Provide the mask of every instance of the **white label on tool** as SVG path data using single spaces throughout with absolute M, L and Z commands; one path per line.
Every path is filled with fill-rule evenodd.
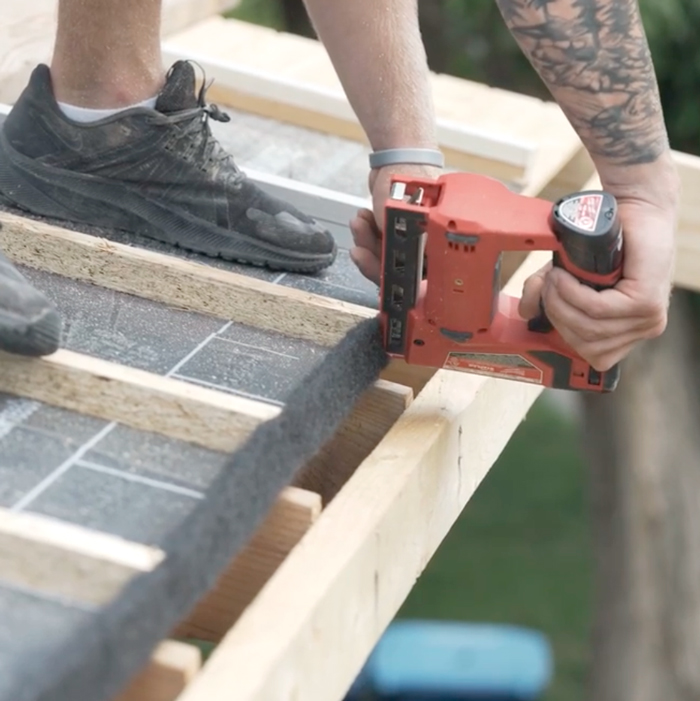
M 581 230 L 593 232 L 595 230 L 602 207 L 603 200 L 603 196 L 599 194 L 588 194 L 573 198 L 563 203 L 560 208 L 560 213 L 562 218 Z

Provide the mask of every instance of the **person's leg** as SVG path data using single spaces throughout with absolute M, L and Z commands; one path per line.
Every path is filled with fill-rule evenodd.
M 57 33 L 51 67 L 51 73 L 55 97 L 58 101 L 79 107 L 103 109 L 126 107 L 156 96 L 163 87 L 164 75 L 160 46 L 161 0 L 59 0 Z
M 111 229 L 129 231 L 204 254 L 285 271 L 315 272 L 333 264 L 337 247 L 329 232 L 284 201 L 268 196 L 246 177 L 213 137 L 207 120 L 227 120 L 227 116 L 205 102 L 203 92 L 196 91 L 196 76 L 192 63 L 179 61 L 165 73 L 160 58 L 160 0 L 59 0 L 58 36 L 51 67 L 38 66 L 0 131 L 0 201 L 37 215 Z

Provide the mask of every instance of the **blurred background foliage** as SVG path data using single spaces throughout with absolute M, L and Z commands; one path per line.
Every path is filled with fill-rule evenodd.
M 590 655 L 591 582 L 593 561 L 587 504 L 587 471 L 581 456 L 578 417 L 540 398 L 485 479 L 411 593 L 399 616 L 512 623 L 543 630 L 553 645 L 556 667 L 554 680 L 543 701 L 581 701 L 586 698 L 586 680 Z M 493 0 L 420 0 L 420 20 L 431 69 L 544 99 L 552 99 L 508 31 Z M 655 64 L 673 148 L 700 156 L 700 0 L 639 0 Z M 229 16 L 306 36 L 315 37 L 301 0 L 243 0 Z

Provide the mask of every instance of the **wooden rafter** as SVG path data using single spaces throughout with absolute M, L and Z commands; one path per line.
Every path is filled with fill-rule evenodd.
M 0 558 L 3 581 L 20 587 L 25 590 L 45 593 L 83 605 L 98 606 L 111 600 L 136 573 L 152 571 L 163 558 L 165 553 L 156 548 L 126 541 L 120 538 L 43 516 L 0 510 Z

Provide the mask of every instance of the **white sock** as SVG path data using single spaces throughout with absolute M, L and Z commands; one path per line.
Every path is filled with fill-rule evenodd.
M 127 109 L 131 109 L 137 107 L 144 107 L 154 109 L 157 101 L 157 96 L 129 106 L 113 109 L 99 109 L 87 108 L 71 105 L 66 103 L 58 102 L 58 106 L 66 117 L 76 122 L 87 123 L 97 121 L 114 115 Z

